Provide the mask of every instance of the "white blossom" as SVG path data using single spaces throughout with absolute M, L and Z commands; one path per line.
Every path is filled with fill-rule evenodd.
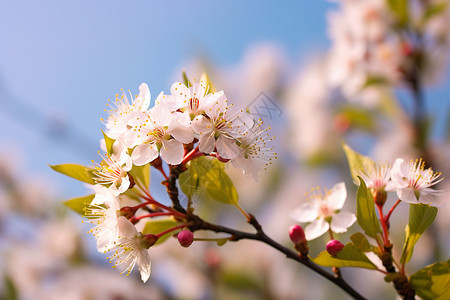
M 253 125 L 253 118 L 242 110 L 234 113 L 227 106 L 227 100 L 223 94 L 205 110 L 205 115 L 197 116 L 192 122 L 192 127 L 194 131 L 200 135 L 199 140 L 199 149 L 200 151 L 208 154 L 216 150 L 221 157 L 227 159 L 232 159 L 239 155 L 240 149 L 236 142 L 236 139 L 243 136 Z
M 85 207 L 85 212 L 84 216 L 89 220 L 89 222 L 95 225 L 89 232 L 95 236 L 97 240 L 97 249 L 101 252 L 105 252 L 109 250 L 117 239 L 118 235 L 118 212 L 120 209 L 119 201 L 117 197 L 112 194 L 110 190 L 105 187 L 100 185 L 93 186 L 97 192 L 94 199 L 88 207 Z
M 150 99 L 151 95 L 147 83 L 142 83 L 139 87 L 140 93 L 134 99 L 130 91 L 130 95 L 131 103 L 123 90 L 122 91 L 122 95 L 117 94 L 115 100 L 112 104 L 108 103 L 107 106 L 113 106 L 109 112 L 109 116 L 105 123 L 106 130 L 106 134 L 111 138 L 116 139 L 123 136 L 128 130 L 128 121 L 133 118 L 136 112 L 143 112 L 147 110 L 150 104 Z
M 311 222 L 305 229 L 305 235 L 307 240 L 312 240 L 322 235 L 330 229 L 336 233 L 346 232 L 349 227 L 356 221 L 356 217 L 353 213 L 345 212 L 338 212 L 343 206 L 347 196 L 346 185 L 342 182 L 336 185 L 324 195 L 316 189 L 307 202 L 292 211 L 290 215 L 293 219 L 299 222 Z
M 399 199 L 406 202 L 415 204 L 419 203 L 428 204 L 435 206 L 439 206 L 440 205 L 438 196 L 444 195 L 442 190 L 433 190 L 431 187 L 443 180 L 440 173 L 434 173 L 431 168 L 425 169 L 425 163 L 422 159 L 418 160 L 412 160 L 408 163 L 399 157 L 393 165 L 391 173 L 391 182 L 387 185 L 386 190 L 391 191 L 396 191 L 397 195 Z
M 108 257 L 113 264 L 114 262 L 113 268 L 117 267 L 121 270 L 121 274 L 125 273 L 129 275 L 136 264 L 138 265 L 142 281 L 145 283 L 150 276 L 151 270 L 151 263 L 147 247 L 142 235 L 138 232 L 133 224 L 123 216 L 118 218 L 119 234 L 118 239 L 110 250 L 113 252 L 112 256 Z
M 270 128 L 263 129 L 261 119 L 253 128 L 244 133 L 242 137 L 237 139 L 237 142 L 240 148 L 240 152 L 238 156 L 232 159 L 231 162 L 235 167 L 242 169 L 244 174 L 250 174 L 256 181 L 258 177 L 257 174 L 260 169 L 272 163 L 272 161 L 277 155 L 274 151 L 274 147 L 267 144 L 275 138 L 268 135 L 268 131 Z
M 181 163 L 184 153 L 183 143 L 190 143 L 193 139 L 193 133 L 189 126 L 190 122 L 189 116 L 178 112 L 171 113 L 164 104 L 161 103 L 150 109 L 147 113 L 143 113 L 129 121 L 130 129 L 125 139 L 128 147 L 131 148 L 135 146 L 131 157 L 135 165 L 143 165 L 152 161 L 160 154 L 162 159 L 169 164 L 175 165 Z

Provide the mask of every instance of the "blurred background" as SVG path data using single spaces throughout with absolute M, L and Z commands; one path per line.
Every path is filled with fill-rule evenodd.
M 410 1 L 410 18 L 402 24 L 384 1 L 302 1 L 277 3 L 266 1 L 195 1 L 131 1 L 19 1 L 0 1 L 0 240 L 0 299 L 327 299 L 347 299 L 342 291 L 301 266 L 287 260 L 273 249 L 248 241 L 223 245 L 196 243 L 188 249 L 181 249 L 174 239 L 152 250 L 152 276 L 146 284 L 140 282 L 135 271 L 130 277 L 122 276 L 110 268 L 104 255 L 97 254 L 93 237 L 84 233 L 89 229 L 81 224 L 81 218 L 60 204 L 64 199 L 89 194 L 85 186 L 50 169 L 49 164 L 75 163 L 89 165 L 92 159 L 97 161 L 107 99 L 113 99 L 121 88 L 137 95 L 140 83 L 147 82 L 154 98 L 162 91 L 169 93 L 172 82 L 180 80 L 184 69 L 190 78 L 197 78 L 206 70 L 217 90 L 224 90 L 230 101 L 260 114 L 276 135 L 277 161 L 268 171 L 262 171 L 258 183 L 231 167 L 227 169 L 239 192 L 241 206 L 256 215 L 269 235 L 289 246 L 288 229 L 293 222 L 288 213 L 304 201 L 304 193 L 317 185 L 330 188 L 339 181 L 346 181 L 349 197 L 344 209 L 355 212 L 355 190 L 341 145 L 342 141 L 377 161 L 392 161 L 399 156 L 407 159 L 424 157 L 436 171 L 441 171 L 447 178 L 450 171 L 449 113 L 450 109 L 450 69 L 447 63 L 449 11 L 445 6 L 431 16 L 424 17 L 439 1 Z M 444 215 L 450 211 L 448 206 L 440 209 L 435 224 L 419 242 L 408 272 L 412 273 L 431 262 L 446 260 L 450 254 L 449 220 Z M 392 285 L 385 284 L 382 275 L 359 269 L 345 269 L 342 273 L 356 289 L 370 299 L 395 298 Z M 206 219 L 251 231 L 235 210 L 215 203 L 196 203 Z M 401 204 L 391 223 L 396 255 L 401 249 L 409 208 Z M 159 174 L 152 174 L 152 194 L 166 198 Z M 323 250 L 326 237 L 309 243 L 313 256 Z M 339 239 L 348 243 L 350 234 L 340 234 Z M 406 22 L 414 23 L 407 33 L 396 29 L 409 27 Z M 416 80 L 420 87 L 421 101 L 417 97 Z M 448 190 L 446 179 L 439 188 Z M 387 200 L 389 208 L 394 202 L 394 197 Z M 358 231 L 355 224 L 349 232 Z

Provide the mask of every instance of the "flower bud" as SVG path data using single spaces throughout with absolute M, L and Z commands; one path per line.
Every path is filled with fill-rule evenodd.
M 380 190 L 372 189 L 372 193 L 375 203 L 380 206 L 383 206 L 386 201 L 387 197 L 387 192 L 384 190 Z
M 184 230 L 182 230 L 177 236 L 179 242 L 181 246 L 185 247 L 189 247 L 192 243 L 193 241 L 194 235 L 190 230 L 186 229 Z
M 344 244 L 337 240 L 330 240 L 326 245 L 326 249 L 329 254 L 333 256 L 337 255 L 344 247 L 345 246 Z
M 141 244 L 142 247 L 147 249 L 154 245 L 157 242 L 158 238 L 156 235 L 152 234 L 147 234 L 143 236 Z
M 292 242 L 297 245 L 305 241 L 306 241 L 305 235 L 302 227 L 298 225 L 292 225 L 289 229 L 289 235 Z

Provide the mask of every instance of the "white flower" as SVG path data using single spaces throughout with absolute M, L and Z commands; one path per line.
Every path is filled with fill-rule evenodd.
M 180 109 L 182 112 L 187 113 L 192 120 L 196 116 L 202 114 L 207 108 L 212 103 L 218 100 L 223 95 L 223 91 L 208 94 L 206 83 L 202 79 L 199 84 L 194 81 L 192 86 L 188 88 L 183 84 L 179 82 L 176 82 L 172 85 L 171 90 L 172 98 L 167 99 L 167 102 L 171 109 L 174 110 Z
M 390 178 L 391 169 L 391 165 L 388 163 L 380 164 L 382 163 L 375 163 L 371 164 L 366 164 L 364 170 L 360 170 L 359 174 L 366 184 L 367 188 L 372 188 L 376 190 L 384 190 Z
M 268 142 L 272 141 L 275 137 L 270 137 L 267 131 L 271 128 L 262 129 L 262 121 L 260 120 L 256 125 L 245 133 L 242 137 L 237 139 L 238 144 L 241 149 L 239 155 L 231 160 L 231 163 L 236 167 L 242 169 L 244 174 L 250 174 L 257 181 L 257 174 L 260 169 L 272 163 L 277 154 L 273 152 L 274 148 L 267 145 Z
M 305 229 L 305 235 L 307 240 L 312 240 L 320 236 L 326 232 L 331 228 L 332 231 L 338 233 L 346 232 L 349 227 L 356 221 L 356 217 L 354 214 L 347 212 L 336 212 L 342 208 L 347 196 L 346 185 L 342 182 L 336 185 L 324 195 L 317 190 L 316 189 L 308 201 L 292 211 L 290 215 L 293 219 L 299 222 L 311 222 Z
M 118 236 L 118 215 L 117 213 L 120 209 L 119 201 L 106 187 L 99 185 L 93 186 L 98 191 L 94 199 L 89 206 L 85 208 L 85 212 L 84 216 L 89 220 L 89 222 L 95 225 L 89 232 L 95 236 L 97 240 L 97 249 L 101 252 L 106 252 L 112 247 Z M 103 206 L 99 205 L 103 203 Z
M 140 94 L 134 99 L 134 101 L 130 91 L 131 104 L 129 101 L 125 92 L 120 96 L 117 93 L 115 101 L 113 104 L 115 107 L 110 110 L 109 113 L 110 114 L 105 124 L 106 130 L 107 135 L 112 138 L 116 139 L 123 136 L 128 130 L 128 121 L 133 117 L 136 112 L 143 112 L 147 110 L 150 104 L 150 97 L 151 95 L 147 83 L 143 83 L 139 86 Z M 109 103 L 106 105 L 109 106 Z
M 234 114 L 229 111 L 228 112 L 227 101 L 224 94 L 220 94 L 222 95 L 205 110 L 205 115 L 197 116 L 192 122 L 192 127 L 196 133 L 200 134 L 199 143 L 199 151 L 210 154 L 212 152 L 216 149 L 218 153 L 222 158 L 231 159 L 239 155 L 240 149 L 236 142 L 236 138 L 240 137 L 253 126 L 253 120 L 250 115 L 241 110 Z
M 119 149 L 118 148 L 120 144 L 116 141 L 113 146 L 114 147 L 115 145 L 119 155 L 117 156 L 113 154 L 111 155 L 107 155 L 96 169 L 94 173 L 96 177 L 94 179 L 96 183 L 103 185 L 109 185 L 109 190 L 116 196 L 124 192 L 129 188 L 130 184 L 130 180 L 127 172 L 131 170 L 132 166 L 131 158 L 126 154 Z
M 113 255 L 109 258 L 111 263 L 114 263 L 113 268 L 119 267 L 121 270 L 121 274 L 126 272 L 128 276 L 136 264 L 138 265 L 142 281 L 145 283 L 150 276 L 151 270 L 151 263 L 147 247 L 142 235 L 138 232 L 133 224 L 123 216 L 118 218 L 119 230 L 119 236 L 113 247 L 109 250 L 113 251 Z
M 143 165 L 152 161 L 160 154 L 162 159 L 169 164 L 175 165 L 181 163 L 184 153 L 183 143 L 190 143 L 193 139 L 193 133 L 189 126 L 190 122 L 189 116 L 181 113 L 171 113 L 162 103 L 151 108 L 148 113 L 140 115 L 129 121 L 129 125 L 132 127 L 127 134 L 126 138 L 127 146 L 131 148 L 137 145 L 134 149 L 131 157 L 135 165 Z
M 412 159 L 408 164 L 402 158 L 397 158 L 393 166 L 391 173 L 391 181 L 385 189 L 389 191 L 396 191 L 397 194 L 400 200 L 410 203 L 418 203 L 429 204 L 435 206 L 439 206 L 438 200 L 437 196 L 443 195 L 443 190 L 435 190 L 430 187 L 444 180 L 440 177 L 441 173 L 434 173 L 431 168 L 427 169 L 424 168 L 425 163 L 422 159 L 413 161 Z

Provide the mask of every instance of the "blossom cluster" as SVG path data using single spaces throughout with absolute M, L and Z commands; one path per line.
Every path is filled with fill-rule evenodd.
M 333 41 L 333 46 L 330 57 L 330 80 L 332 84 L 341 86 L 345 95 L 353 100 L 357 93 L 368 102 L 374 102 L 380 95 L 373 89 L 367 89 L 361 94 L 362 90 L 373 83 L 384 83 L 397 86 L 405 82 L 412 80 L 412 76 L 420 75 L 420 80 L 430 81 L 435 80 L 436 74 L 441 69 L 448 55 L 449 38 L 447 28 L 448 17 L 450 12 L 446 7 L 445 1 L 412 1 L 411 7 L 400 13 L 390 6 L 383 0 L 369 0 L 365 1 L 349 0 L 338 1 L 341 6 L 340 10 L 329 15 L 330 35 Z
M 203 81 L 193 84 L 173 83 L 170 94 L 159 93 L 154 106 L 150 107 L 150 91 L 146 83 L 140 84 L 138 96 L 129 99 L 126 94 L 117 95 L 113 104 L 108 101 L 110 107 L 108 119 L 103 120 L 105 127 L 103 145 L 107 153 L 93 171 L 93 175 L 95 196 L 89 206 L 85 207 L 85 217 L 95 226 L 89 231 L 96 237 L 98 251 L 113 253 L 109 258 L 114 267 L 118 267 L 124 273 L 129 274 L 136 264 L 139 268 L 143 282 L 149 279 L 151 265 L 148 250 L 163 235 L 188 227 L 185 213 L 164 205 L 154 199 L 143 182 L 131 175 L 132 168 L 163 161 L 170 166 L 184 165 L 194 157 L 204 155 L 215 157 L 222 162 L 229 162 L 255 178 L 259 170 L 270 163 L 276 155 L 267 143 L 273 139 L 268 134 L 269 128 L 263 128 L 263 123 L 242 109 L 235 109 L 228 102 L 223 91 L 215 92 L 209 91 L 210 85 Z M 138 222 L 143 219 L 162 217 L 176 217 L 173 227 L 161 232 L 149 233 L 144 231 Z M 192 243 L 193 235 L 186 228 L 179 238 L 180 244 L 185 247 Z M 129 198 L 126 192 L 133 188 L 133 195 L 138 197 L 137 203 L 127 207 L 125 199 Z M 160 171 L 167 177 L 161 166 Z
M 382 205 L 386 199 L 386 192 L 395 192 L 400 200 L 409 203 L 416 204 L 420 203 L 435 206 L 440 206 L 439 198 L 443 193 L 443 191 L 430 188 L 444 179 L 440 175 L 440 173 L 435 173 L 431 168 L 425 169 L 425 162 L 422 160 L 412 160 L 406 163 L 402 158 L 398 158 L 393 165 L 386 163 L 385 164 L 375 163 L 366 164 L 365 169 L 359 170 L 358 174 L 372 191 L 375 196 L 375 202 L 381 198 L 382 203 L 377 203 Z M 349 227 L 353 225 L 356 220 L 356 216 L 352 213 L 340 211 L 343 206 L 347 196 L 346 185 L 342 182 L 337 184 L 330 190 L 323 194 L 317 189 L 312 189 L 312 194 L 305 203 L 293 210 L 290 216 L 295 220 L 301 223 L 310 223 L 305 229 L 305 236 L 307 240 L 312 240 L 319 237 L 328 231 L 339 233 L 346 232 Z
M 133 149 L 130 158 L 133 164 L 139 166 L 151 162 L 159 155 L 167 164 L 176 165 L 182 163 L 184 155 L 184 146 L 198 140 L 199 151 L 209 155 L 214 155 L 226 160 L 230 160 L 234 166 L 240 168 L 246 173 L 254 176 L 264 166 L 270 164 L 275 155 L 273 148 L 267 145 L 268 141 L 272 140 L 268 133 L 269 128 L 264 128 L 261 120 L 254 121 L 253 116 L 241 109 L 234 109 L 233 105 L 228 105 L 228 101 L 223 91 L 210 93 L 208 82 L 202 81 L 193 84 L 190 88 L 179 82 L 175 82 L 171 88 L 171 94 L 167 95 L 161 92 L 155 100 L 156 105 L 150 108 L 150 92 L 147 84 L 143 83 L 139 88 L 140 92 L 138 96 L 130 102 L 126 94 L 117 95 L 109 116 L 105 122 L 106 134 L 117 142 L 121 152 L 117 151 L 119 157 L 127 156 L 128 149 Z

